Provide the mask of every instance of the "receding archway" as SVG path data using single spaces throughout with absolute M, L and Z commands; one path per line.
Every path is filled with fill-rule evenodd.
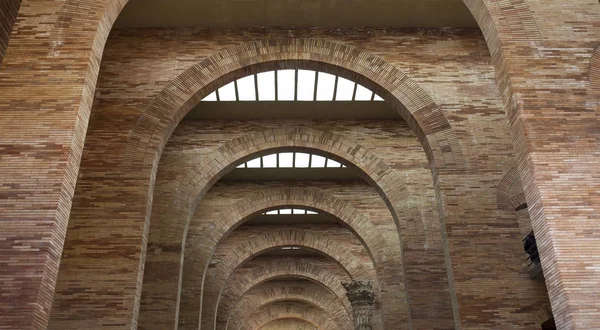
M 226 325 L 227 321 L 238 306 L 238 304 L 244 295 L 254 288 L 266 282 L 284 278 L 295 278 L 307 280 L 317 283 L 331 292 L 344 307 L 344 310 L 347 315 L 352 315 L 352 308 L 346 296 L 340 281 L 349 280 L 349 276 L 339 276 L 330 272 L 325 268 L 305 260 L 285 259 L 278 260 L 261 263 L 260 266 L 254 268 L 248 273 L 240 274 L 236 277 L 240 281 L 229 283 L 225 290 L 221 299 L 216 302 L 218 316 L 222 320 L 221 327 Z
M 334 323 L 328 315 L 321 310 L 310 305 L 291 302 L 281 302 L 264 306 L 255 313 L 251 315 L 245 320 L 239 330 L 253 330 L 261 328 L 264 325 L 274 320 L 285 318 L 296 318 L 303 319 L 311 323 L 316 325 L 321 329 L 342 330 L 339 326 Z
M 215 226 L 209 226 L 209 231 L 202 234 L 206 239 L 192 251 L 185 251 L 195 256 L 201 256 L 199 264 L 191 269 L 186 269 L 186 273 L 202 273 L 206 274 L 209 260 L 217 245 L 227 234 L 253 215 L 267 209 L 276 207 L 289 206 L 305 207 L 332 215 L 346 224 L 362 242 L 371 256 L 377 272 L 379 282 L 386 294 L 381 296 L 383 309 L 387 311 L 387 321 L 384 317 L 384 323 L 397 324 L 407 322 L 408 313 L 407 299 L 403 279 L 403 267 L 401 261 L 388 257 L 395 254 L 389 248 L 385 240 L 377 228 L 373 226 L 368 217 L 362 214 L 349 204 L 317 189 L 276 189 L 256 195 L 252 198 L 243 200 L 223 210 L 220 216 L 215 219 Z M 203 306 L 202 320 L 205 327 L 211 326 L 206 317 L 212 317 L 213 313 L 209 311 L 215 306 Z M 197 274 L 195 286 L 205 287 L 205 276 L 201 277 Z M 184 295 L 190 285 L 186 280 L 183 284 Z M 185 303 L 186 307 L 197 308 L 193 305 Z M 364 272 L 352 272 L 357 275 Z M 193 293 L 198 290 L 189 290 Z M 191 301 L 187 297 L 186 302 Z
M 226 329 L 238 329 L 245 318 L 263 306 L 273 302 L 289 299 L 298 299 L 318 306 L 329 314 L 339 324 L 347 324 L 341 328 L 352 328 L 353 320 L 352 315 L 349 315 L 339 299 L 328 290 L 318 284 L 307 281 L 298 281 L 290 284 L 286 283 L 270 285 L 273 282 L 266 282 L 256 286 L 248 291 L 244 295 L 237 303 L 227 320 Z
M 410 192 L 404 187 L 403 179 L 384 162 L 366 148 L 352 141 L 332 133 L 306 128 L 270 129 L 258 134 L 253 134 L 228 142 L 203 159 L 197 166 L 188 173 L 186 178 L 182 180 L 173 197 L 167 213 L 158 218 L 153 218 L 151 233 L 150 244 L 170 253 L 182 253 L 177 245 L 173 245 L 172 237 L 180 237 L 183 243 L 190 219 L 201 197 L 205 194 L 209 187 L 225 173 L 241 163 L 257 155 L 264 154 L 280 149 L 282 145 L 292 148 L 302 148 L 326 153 L 330 157 L 356 166 L 364 173 L 367 181 L 375 183 L 396 219 L 398 215 L 401 220 L 396 223 L 401 234 L 408 223 L 416 224 L 415 228 L 423 228 L 420 215 L 416 204 L 410 201 Z M 424 232 L 422 231 L 410 234 L 410 240 L 403 241 L 404 245 L 423 246 Z M 175 287 L 180 280 L 150 277 L 155 280 L 172 287 L 168 291 L 175 295 L 178 291 Z M 432 267 L 439 267 L 440 283 L 446 282 L 444 261 L 441 257 Z M 154 255 L 148 255 L 148 267 L 152 266 Z M 152 318 L 157 317 L 157 311 L 153 310 L 148 315 Z M 170 315 L 175 315 L 176 308 L 170 307 Z M 152 302 L 144 297 L 144 303 L 153 306 Z M 410 259 L 414 261 L 422 259 L 421 255 Z M 160 236 L 169 237 L 167 241 L 161 241 Z M 420 253 L 418 249 L 411 249 L 411 253 Z M 158 259 L 165 259 L 164 251 Z M 176 298 L 170 298 L 165 301 L 175 301 Z M 396 279 L 397 284 L 405 281 Z M 162 319 L 166 320 L 169 316 L 165 315 Z M 422 270 L 430 274 L 431 270 Z M 403 259 L 398 255 L 398 261 Z M 179 260 L 180 256 L 172 259 Z M 152 233 L 158 233 L 155 237 Z
M 75 81 L 72 94 L 62 95 L 69 105 L 65 107 L 66 101 L 56 106 L 57 112 L 75 117 L 84 118 L 78 125 L 75 134 L 67 134 L 69 142 L 59 141 L 65 148 L 52 154 L 61 158 L 56 164 L 69 164 L 63 173 L 48 179 L 48 186 L 59 187 L 60 192 L 54 195 L 48 205 L 56 206 L 56 212 L 43 220 L 57 223 L 50 228 L 39 229 L 41 237 L 52 237 L 48 250 L 42 258 L 48 262 L 41 262 L 38 269 L 43 274 L 42 279 L 28 280 L 16 290 L 34 288 L 36 292 L 45 292 L 35 297 L 29 297 L 26 304 L 30 307 L 15 309 L 15 316 L 31 312 L 31 306 L 43 306 L 34 308 L 33 317 L 36 323 L 46 324 L 50 302 L 48 298 L 52 291 L 58 270 L 58 263 L 51 260 L 60 255 L 60 249 L 63 245 L 65 230 L 69 212 L 70 200 L 73 195 L 73 185 L 72 178 L 77 176 L 78 163 L 86 130 L 80 128 L 87 123 L 94 87 L 95 77 L 98 71 L 98 60 L 101 56 L 103 44 L 111 25 L 125 1 L 98 1 L 88 6 L 84 1 L 73 0 L 53 3 L 43 10 L 53 13 L 60 13 L 58 22 L 52 26 L 61 33 L 52 33 L 49 37 L 45 35 L 46 31 L 38 31 L 39 40 L 23 49 L 51 49 L 66 36 L 77 35 L 70 42 L 70 48 L 64 48 L 65 52 L 70 54 L 93 48 L 83 66 L 78 60 L 77 64 L 68 56 L 54 58 L 48 56 L 42 60 L 37 58 L 39 68 L 53 67 L 54 73 L 59 72 L 61 76 L 68 72 L 70 81 Z M 15 102 L 7 102 L 2 110 L 12 113 L 20 112 L 29 114 L 40 102 L 28 100 L 33 95 L 44 95 L 45 89 L 36 89 L 31 95 L 12 96 Z M 503 29 L 520 20 L 502 20 L 503 12 L 491 11 L 496 19 L 487 21 L 482 18 L 477 18 L 484 31 L 487 26 L 499 25 L 500 41 L 503 37 L 506 45 L 511 39 L 511 34 L 502 35 L 503 31 L 521 31 L 516 25 L 514 29 Z M 470 1 L 470 8 L 476 17 L 485 17 L 480 12 L 488 12 L 489 2 Z M 40 206 L 29 206 L 19 214 L 19 220 L 36 219 Z M 119 319 L 125 319 L 124 323 L 136 323 L 136 312 L 123 314 Z M 141 277 L 140 267 L 132 267 L 133 279 Z M 38 19 L 39 15 L 31 15 L 25 20 L 24 26 Z M 14 71 L 15 76 L 28 72 L 28 68 Z M 143 256 L 131 262 L 143 264 Z M 16 231 L 5 235 L 20 238 Z M 62 65 L 53 65 L 63 63 L 65 57 L 67 57 L 67 69 Z M 500 48 L 501 42 L 493 44 Z M 15 209 L 23 205 L 16 203 Z M 523 6 L 511 6 L 510 11 L 514 7 L 519 8 Z M 489 43 L 490 33 L 486 33 Z M 141 229 L 137 234 L 143 236 Z M 139 291 L 140 283 L 135 287 Z M 64 86 L 59 86 L 64 93 Z M 6 177 L 12 177 L 9 172 Z M 39 188 L 34 194 L 39 194 Z M 138 310 L 134 304 L 133 310 Z
M 335 306 L 329 306 L 323 300 L 321 291 L 301 290 L 304 288 L 298 287 L 282 287 L 276 292 L 271 291 L 264 294 L 260 301 L 243 298 L 239 299 L 242 307 L 245 302 L 247 304 L 244 312 L 235 313 L 231 313 L 231 321 L 217 327 L 218 330 L 239 329 L 241 322 L 254 312 L 267 305 L 284 301 L 296 301 L 308 304 L 313 305 L 324 311 L 341 329 L 351 329 L 353 325 L 352 316 L 335 309 Z M 290 292 L 290 290 L 296 291 L 298 292 Z
M 240 245 L 233 250 L 231 256 L 219 262 L 215 276 L 208 277 L 204 274 L 203 293 L 203 297 L 212 297 L 218 300 L 226 284 L 231 277 L 234 270 L 253 257 L 263 252 L 277 247 L 296 246 L 312 249 L 320 252 L 337 262 L 352 279 L 372 279 L 377 283 L 375 279 L 370 276 L 362 264 L 358 264 L 355 260 L 356 256 L 346 250 L 342 244 L 317 233 L 308 231 L 290 230 L 271 232 L 261 236 L 251 238 L 253 239 Z M 202 319 L 205 327 L 211 327 L 208 321 L 212 321 L 211 313 L 214 307 L 208 302 L 202 305 L 208 313 Z M 217 329 L 223 328 L 224 319 L 217 320 Z M 379 301 L 379 291 L 376 296 Z M 376 292 L 380 287 L 376 285 Z
M 300 319 L 296 318 L 282 318 L 280 319 L 274 320 L 262 326 L 259 330 L 277 330 L 281 329 L 300 330 L 314 330 L 318 326 L 305 320 Z

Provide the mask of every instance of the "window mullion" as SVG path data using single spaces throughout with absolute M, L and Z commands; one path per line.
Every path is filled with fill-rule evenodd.
M 295 72 L 295 82 L 294 87 L 294 101 L 297 101 L 298 99 L 298 69 L 296 69 Z
M 333 97 L 332 101 L 335 101 L 336 99 L 337 94 L 338 80 L 338 76 L 335 77 L 334 88 Z
M 239 101 L 239 96 L 238 87 L 237 80 L 234 81 L 234 85 L 235 93 L 236 101 Z
M 255 91 L 255 95 L 256 101 L 259 101 L 259 97 L 258 82 L 257 74 L 254 74 L 254 79 Z
M 275 101 L 279 101 L 278 96 L 278 70 L 275 70 L 274 73 L 274 78 L 275 84 L 274 82 L 275 90 Z
M 318 83 L 319 72 L 315 72 L 315 79 L 314 90 L 313 101 L 316 101 L 317 99 Z

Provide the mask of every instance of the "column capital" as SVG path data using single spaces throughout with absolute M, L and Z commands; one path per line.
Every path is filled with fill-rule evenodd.
M 347 297 L 352 305 L 359 305 L 366 306 L 364 305 L 372 306 L 374 303 L 374 295 L 371 281 L 358 280 L 354 280 L 350 282 L 342 282 L 342 286 L 345 288 Z

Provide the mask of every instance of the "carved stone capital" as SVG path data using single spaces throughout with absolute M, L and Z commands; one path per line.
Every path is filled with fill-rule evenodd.
M 346 294 L 351 304 L 354 306 L 355 304 L 372 306 L 374 302 L 374 295 L 371 281 L 366 281 L 356 280 L 351 282 L 343 282 L 342 284 L 346 291 Z
M 346 291 L 346 294 L 353 308 L 355 328 L 357 330 L 368 330 L 372 329 L 371 323 L 372 309 L 374 302 L 374 295 L 371 281 L 365 281 L 355 280 L 351 282 L 343 282 L 342 284 Z

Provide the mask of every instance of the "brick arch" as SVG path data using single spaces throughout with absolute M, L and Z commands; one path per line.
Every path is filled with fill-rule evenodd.
M 184 253 L 186 234 L 192 217 L 201 199 L 211 186 L 229 171 L 234 169 L 237 165 L 262 154 L 266 154 L 288 148 L 303 149 L 356 166 L 363 174 L 367 181 L 373 183 L 388 206 L 401 236 L 409 226 L 412 234 L 399 238 L 402 243 L 401 252 L 407 246 L 413 247 L 407 253 L 391 254 L 387 263 L 394 263 L 393 259 L 418 261 L 420 256 L 411 258 L 412 253 L 423 253 L 423 242 L 428 240 L 417 204 L 404 184 L 404 179 L 388 165 L 367 148 L 353 141 L 333 133 L 303 127 L 299 128 L 289 127 L 288 128 L 272 129 L 238 138 L 224 144 L 210 153 L 194 168 L 189 170 L 185 178 L 181 180 L 165 213 L 160 217 L 152 218 L 149 247 L 176 254 L 172 260 L 181 260 Z M 169 279 L 156 277 L 145 278 L 144 285 L 153 288 L 159 287 L 151 281 L 160 282 L 162 292 L 170 292 L 174 296 L 166 300 L 160 296 L 160 303 L 165 307 L 160 312 L 165 314 L 159 317 L 159 311 L 144 307 L 153 305 L 151 290 L 144 290 L 144 302 L 142 306 L 140 319 L 155 319 L 168 320 L 174 318 L 173 322 L 177 322 L 179 311 L 177 305 L 180 300 L 178 296 L 181 291 L 178 287 L 182 281 L 183 272 L 180 264 L 178 278 Z M 398 283 L 394 292 L 405 292 L 405 287 L 402 265 L 390 267 L 398 277 L 388 281 Z M 159 256 L 152 254 L 147 255 L 146 267 L 150 268 L 155 259 L 158 264 L 165 258 L 163 253 Z M 438 272 L 445 282 L 446 265 L 441 263 L 432 267 L 439 267 Z M 405 301 L 408 297 L 403 294 L 393 298 Z M 395 314 L 406 320 L 404 312 Z M 160 276 L 175 276 L 175 274 L 164 273 Z M 214 247 L 207 247 L 207 251 L 213 252 Z M 437 230 L 432 236 L 441 235 Z M 393 303 L 398 309 L 401 303 Z M 189 308 L 198 302 L 191 302 Z
M 383 294 L 380 298 L 382 306 L 384 324 L 397 326 L 408 322 L 407 298 L 403 267 L 400 260 L 394 259 L 386 241 L 379 231 L 368 218 L 349 204 L 317 189 L 304 188 L 282 189 L 272 189 L 256 195 L 252 198 L 244 199 L 225 209 L 221 213 L 202 235 L 207 238 L 197 245 L 194 250 L 186 252 L 199 257 L 199 265 L 204 269 L 193 269 L 192 273 L 203 271 L 201 287 L 206 288 L 206 269 L 218 243 L 230 232 L 250 217 L 267 209 L 288 206 L 310 208 L 329 214 L 340 220 L 350 228 L 362 242 L 372 259 Z M 201 299 L 201 316 L 202 328 L 213 328 L 218 304 L 204 304 Z M 187 292 L 185 282 L 183 292 Z M 184 304 L 189 307 L 195 308 L 196 306 Z M 188 267 L 185 272 L 190 272 Z
M 253 257 L 263 252 L 277 247 L 288 246 L 298 246 L 307 248 L 321 252 L 332 257 L 343 268 L 346 273 L 353 278 L 369 278 L 368 270 L 361 264 L 354 263 L 355 256 L 337 240 L 329 238 L 316 232 L 305 230 L 290 229 L 288 230 L 280 230 L 273 232 L 268 232 L 258 236 L 252 236 L 252 239 L 246 241 L 234 248 L 226 258 L 220 261 L 215 272 L 214 279 L 218 282 L 224 282 L 234 269 Z
M 210 297 L 216 299 L 223 287 L 236 269 L 253 257 L 267 250 L 277 247 L 292 245 L 306 247 L 321 252 L 338 263 L 343 270 L 352 278 L 357 279 L 368 279 L 372 278 L 370 272 L 364 268 L 362 264 L 356 262 L 356 257 L 340 242 L 333 240 L 314 232 L 302 230 L 282 230 L 263 234 L 265 235 L 255 236 L 231 250 L 229 256 L 221 261 L 214 272 L 214 276 L 203 276 L 205 280 L 203 293 L 204 299 Z M 222 329 L 223 320 L 217 324 L 217 329 Z M 208 298 L 206 306 L 211 306 L 211 302 Z M 380 285 L 376 284 L 375 291 L 378 291 Z M 379 300 L 379 294 L 377 294 L 375 299 Z
M 49 2 L 41 14 L 22 18 L 30 27 L 32 21 L 37 22 L 42 16 L 59 31 L 48 36 L 43 28 L 35 32 L 35 37 L 20 44 L 22 53 L 32 50 L 44 52 L 51 49 L 66 36 L 73 36 L 64 52 L 69 56 L 54 57 L 50 56 L 39 57 L 37 66 L 44 69 L 52 76 L 59 72 L 64 81 L 70 81 L 68 88 L 61 86 L 62 92 L 55 109 L 60 110 L 61 118 L 79 118 L 74 128 L 64 133 L 70 137 L 68 142 L 59 141 L 61 149 L 59 153 L 50 154 L 49 158 L 54 157 L 58 159 L 56 164 L 67 164 L 61 174 L 48 179 L 47 187 L 59 187 L 60 191 L 54 192 L 46 205 L 56 205 L 50 217 L 42 219 L 47 223 L 54 221 L 55 225 L 40 229 L 39 237 L 51 237 L 48 250 L 43 252 L 35 272 L 43 273 L 42 279 L 27 279 L 22 276 L 17 276 L 18 282 L 23 284 L 16 287 L 16 293 L 23 289 L 31 289 L 38 294 L 23 299 L 24 303 L 16 308 L 8 315 L 22 321 L 22 315 L 31 313 L 35 323 L 43 325 L 47 323 L 51 300 L 59 264 L 60 249 L 64 244 L 66 223 L 69 217 L 69 207 L 74 191 L 74 180 L 77 176 L 86 130 L 87 119 L 89 115 L 103 46 L 111 26 L 127 0 L 101 0 L 95 1 L 68 0 Z M 520 19 L 502 19 L 515 17 L 512 12 L 522 12 L 522 6 L 513 1 L 463 0 L 477 19 L 479 25 L 484 32 L 491 52 L 496 59 L 503 59 L 510 56 L 500 55 L 502 42 L 509 43 L 514 33 L 504 33 L 505 30 L 519 34 Z M 3 109 L 23 113 L 28 115 L 38 108 L 39 100 L 31 101 L 31 95 L 16 95 Z M 498 77 L 503 77 L 501 83 L 505 91 L 507 108 L 515 108 L 510 87 L 511 76 L 507 71 L 503 61 L 494 60 Z M 35 205 L 19 210 L 18 221 L 30 223 L 30 219 L 38 218 L 42 206 Z M 28 254 L 21 253 L 13 264 L 29 264 Z M 487 8 L 497 4 L 509 4 L 504 11 L 495 11 Z M 31 69 L 28 67 L 12 71 L 15 77 Z M 17 233 L 13 230 L 5 234 L 18 240 L 22 234 Z M 136 323 L 137 309 L 134 305 L 131 313 L 133 320 L 128 322 Z M 81 53 L 85 62 L 73 60 L 75 53 Z M 521 142 L 525 141 L 523 132 L 516 130 Z M 93 14 L 97 12 L 105 13 L 98 21 Z M 139 299 L 141 284 L 136 284 L 137 290 L 135 294 Z M 139 267 L 142 270 L 144 252 L 143 251 Z M 147 189 L 151 192 L 153 179 L 151 179 Z M 146 180 L 151 175 L 152 170 L 146 172 Z M 22 164 L 18 158 L 13 164 Z M 30 227 L 40 227 L 33 222 Z M 139 271 L 138 283 L 143 272 Z M 16 210 L 21 204 L 10 208 Z M 523 166 L 533 167 L 528 163 Z M 27 325 L 32 320 L 26 320 Z M 39 195 L 39 188 L 35 193 Z
M 237 304 L 248 291 L 266 282 L 282 278 L 297 278 L 311 281 L 318 284 L 332 293 L 344 307 L 344 311 L 350 316 L 352 312 L 352 308 L 346 296 L 345 291 L 340 282 L 350 278 L 347 276 L 339 276 L 330 272 L 329 270 L 323 267 L 306 260 L 294 258 L 286 258 L 274 261 L 264 262 L 255 267 L 247 273 L 237 273 L 233 281 L 229 282 L 225 289 L 221 298 L 214 305 L 218 307 L 217 311 L 219 322 L 224 326 L 227 320 L 237 306 Z M 214 326 L 208 327 L 202 326 L 201 329 L 213 329 Z
M 507 172 L 500 182 L 498 187 L 497 198 L 497 203 L 498 209 L 509 210 L 514 210 L 526 202 L 521 181 L 520 175 L 517 168 L 513 167 Z
M 256 312 L 264 308 L 268 308 L 269 305 L 277 305 L 283 303 L 285 304 L 290 303 L 298 303 L 306 306 L 315 308 L 320 311 L 325 315 L 340 329 L 351 329 L 351 324 L 349 320 L 339 320 L 334 318 L 329 312 L 330 311 L 324 309 L 321 302 L 311 297 L 305 297 L 301 295 L 287 295 L 280 298 L 281 299 L 276 299 L 268 300 L 265 304 L 258 307 L 255 311 Z M 239 329 L 243 327 L 243 324 L 237 324 L 232 326 L 228 329 Z M 248 315 L 245 315 L 242 321 L 246 320 L 252 317 L 252 314 Z
M 185 178 L 181 180 L 177 188 L 170 209 L 171 213 L 163 217 L 170 220 L 155 219 L 159 222 L 161 236 L 180 237 L 183 229 L 188 226 L 190 218 L 202 197 L 214 183 L 239 164 L 258 156 L 288 149 L 306 149 L 318 154 L 325 154 L 329 157 L 352 165 L 358 168 L 366 180 L 377 187 L 380 194 L 390 209 L 392 215 L 400 228 L 404 228 L 406 222 L 419 222 L 420 212 L 406 186 L 404 179 L 387 164 L 367 148 L 351 140 L 333 133 L 304 127 L 294 128 L 271 129 L 237 138 L 224 144 L 209 154 L 196 166 L 188 171 Z M 421 240 L 425 239 L 424 233 L 414 233 Z
M 351 329 L 353 326 L 353 315 L 347 313 L 343 306 L 338 299 L 329 292 L 317 286 L 313 287 L 308 287 L 296 284 L 297 285 L 280 285 L 263 288 L 260 284 L 252 294 L 246 293 L 235 306 L 233 311 L 228 318 L 226 323 L 217 327 L 217 330 L 238 329 L 243 320 L 260 308 L 273 303 L 289 300 L 303 302 L 318 307 L 329 315 L 331 319 L 343 329 Z
M 319 328 L 317 326 L 305 320 L 294 318 L 283 318 L 274 320 L 260 327 L 259 330 L 279 330 L 283 329 L 292 330 L 314 330 Z
M 504 1 L 482 0 L 462 0 L 475 19 L 485 38 L 494 66 L 504 105 L 509 121 L 512 122 L 518 114 L 519 106 L 514 94 L 511 80 L 513 73 L 506 61 L 512 55 L 506 55 L 504 47 L 507 42 L 519 43 L 520 53 L 529 53 L 533 56 L 532 44 L 543 40 L 532 12 L 529 8 L 526 0 L 508 0 Z M 524 138 L 524 132 L 518 132 L 520 138 Z
M 393 65 L 388 63 L 376 56 L 353 47 L 324 40 L 312 39 L 286 39 L 257 41 L 231 47 L 200 61 L 175 78 L 154 98 L 152 102 L 139 118 L 130 138 L 124 160 L 124 170 L 151 169 L 154 176 L 164 146 L 181 119 L 205 96 L 212 92 L 215 88 L 255 70 L 264 71 L 281 67 L 283 62 L 293 62 L 295 67 L 299 62 L 311 62 L 318 66 L 320 71 L 336 73 L 345 76 L 352 76 L 353 80 L 371 88 L 386 98 L 389 102 L 407 122 L 422 143 L 435 174 L 436 169 L 447 169 L 456 170 L 465 168 L 464 157 L 454 130 L 443 112 L 422 87 Z
M 262 235 L 255 236 L 241 244 L 231 250 L 228 257 L 220 261 L 216 268 L 209 277 L 204 274 L 203 296 L 203 300 L 206 299 L 206 306 L 211 306 L 211 298 L 216 300 L 223 287 L 236 269 L 255 256 L 266 251 L 277 247 L 288 246 L 300 246 L 318 251 L 332 259 L 352 278 L 357 279 L 372 279 L 370 273 L 359 263 L 355 261 L 356 256 L 351 253 L 341 243 L 314 232 L 303 230 L 282 230 L 278 231 L 266 233 Z M 218 324 L 216 328 L 220 328 Z
M 255 330 L 260 328 L 266 324 L 278 319 L 293 318 L 301 319 L 316 325 L 319 329 L 336 330 L 334 329 L 342 330 L 323 311 L 315 307 L 291 302 L 285 303 L 277 303 L 265 306 L 245 320 L 239 330 Z

